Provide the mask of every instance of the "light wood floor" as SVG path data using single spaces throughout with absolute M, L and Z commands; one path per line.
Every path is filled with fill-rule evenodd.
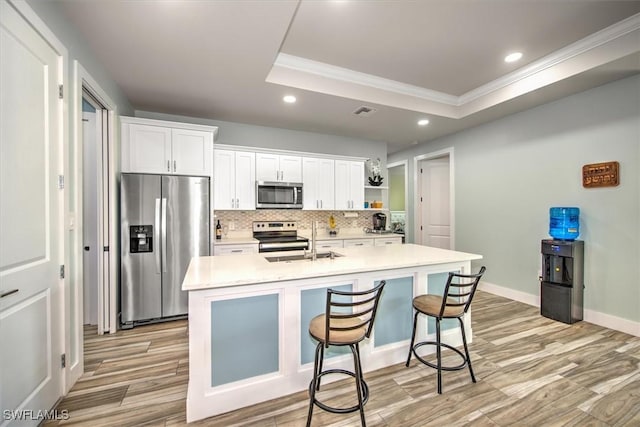
M 368 426 L 449 426 L 458 425 L 493 426 L 640 426 L 640 338 L 583 322 L 568 325 L 541 317 L 537 308 L 478 291 L 472 307 L 474 334 L 471 355 L 478 382 L 473 385 L 467 371 L 443 372 L 443 394 L 437 396 L 435 371 L 413 360 L 409 369 L 400 364 L 364 375 L 372 395 L 365 408 Z M 70 419 L 59 424 L 102 426 L 185 426 L 185 404 L 188 376 L 188 333 L 186 320 L 137 328 L 102 337 L 97 336 L 94 329 L 87 329 L 85 337 L 85 373 L 56 409 L 69 411 Z M 307 392 L 302 392 L 191 424 L 195 426 L 304 426 L 308 407 Z M 316 407 L 313 419 L 313 426 L 344 426 L 359 425 L 358 414 L 338 415 L 326 413 Z M 348 380 L 327 386 L 323 396 L 344 403 L 356 395 Z

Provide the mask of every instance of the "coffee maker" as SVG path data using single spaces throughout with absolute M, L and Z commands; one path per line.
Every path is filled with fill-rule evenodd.
M 372 218 L 373 222 L 373 230 L 385 230 L 386 226 L 386 214 L 382 213 L 375 213 Z

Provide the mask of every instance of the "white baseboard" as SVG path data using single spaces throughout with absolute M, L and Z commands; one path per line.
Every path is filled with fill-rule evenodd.
M 633 321 L 616 316 L 588 309 L 584 309 L 584 321 L 632 335 L 640 337 L 640 322 Z M 486 292 L 537 307 L 540 307 L 540 299 L 539 295 L 534 295 L 520 291 L 514 290 L 506 287 L 482 281 L 479 285 L 479 289 Z

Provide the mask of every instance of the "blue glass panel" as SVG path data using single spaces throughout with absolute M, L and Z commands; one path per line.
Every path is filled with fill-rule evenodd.
M 448 277 L 448 273 L 437 273 L 428 275 L 428 293 L 435 295 L 443 295 Z M 459 322 L 455 319 L 444 319 L 441 323 L 441 330 L 443 331 L 459 327 Z M 428 317 L 428 333 L 432 333 L 435 334 L 436 330 L 435 323 L 435 319 L 431 317 Z
M 407 340 L 411 338 L 413 315 L 412 301 L 413 295 L 413 277 L 387 279 L 386 284 L 379 303 L 377 316 L 375 321 L 374 330 L 375 346 L 377 347 L 396 342 Z M 375 282 L 376 287 L 379 281 Z
M 211 381 L 212 387 L 256 376 L 279 371 L 279 335 L 278 294 L 258 296 L 211 302 L 211 352 L 212 376 Z
M 352 285 L 348 285 L 332 286 L 328 287 L 304 290 L 301 293 L 301 339 L 300 360 L 301 364 L 312 363 L 314 360 L 317 341 L 311 337 L 308 331 L 309 324 L 312 319 L 318 315 L 325 313 L 326 305 L 327 289 L 332 289 L 342 291 L 352 291 Z M 325 358 L 333 357 L 344 354 L 351 353 L 348 347 L 340 347 L 332 346 L 325 350 Z

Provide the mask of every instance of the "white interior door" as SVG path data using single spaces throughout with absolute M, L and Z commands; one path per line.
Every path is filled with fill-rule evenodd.
M 98 325 L 98 295 L 101 276 L 99 272 L 100 257 L 99 244 L 99 226 L 98 221 L 100 188 L 98 183 L 100 179 L 98 165 L 98 142 L 96 137 L 97 127 L 96 112 L 94 107 L 94 111 L 83 111 L 83 205 L 83 244 L 84 248 L 83 257 L 83 313 L 83 324 Z
M 21 16 L 11 5 L 3 1 L 0 6 L 0 165 L 0 305 L 0 407 L 4 410 L 50 410 L 62 393 L 62 371 L 60 363 L 63 345 L 63 282 L 59 275 L 64 250 L 63 215 L 63 191 L 58 188 L 58 175 L 62 173 L 62 156 L 61 123 L 63 107 L 58 95 L 58 85 L 62 82 L 61 57 Z M 11 417 L 3 417 L 0 422 L 4 426 L 12 423 Z
M 422 203 L 421 210 L 421 241 L 423 245 L 447 249 L 451 249 L 450 198 L 450 181 L 449 158 L 428 159 L 421 162 L 421 173 L 420 177 L 421 181 L 421 199 Z

